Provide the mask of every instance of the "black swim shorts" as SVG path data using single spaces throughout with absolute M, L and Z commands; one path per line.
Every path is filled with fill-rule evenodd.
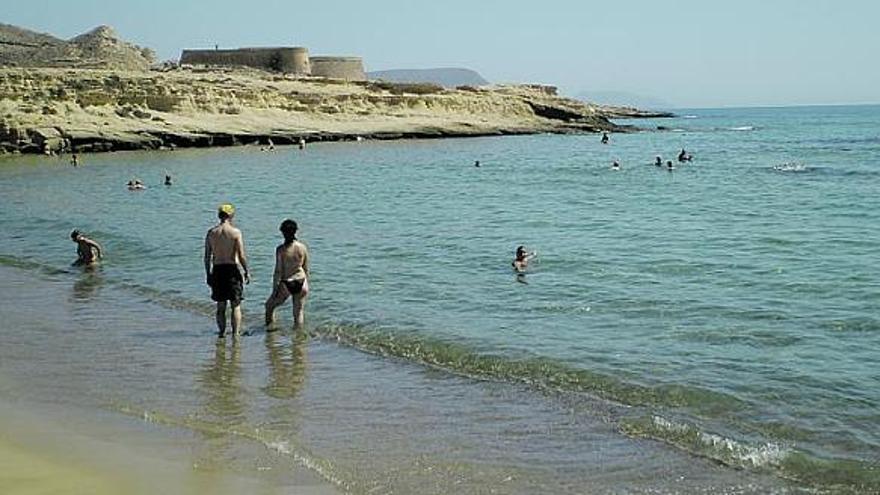
M 243 298 L 243 278 L 237 265 L 233 264 L 222 264 L 218 265 L 214 265 L 211 275 L 210 284 L 212 290 L 211 299 L 217 302 L 229 301 L 234 305 L 238 304 Z

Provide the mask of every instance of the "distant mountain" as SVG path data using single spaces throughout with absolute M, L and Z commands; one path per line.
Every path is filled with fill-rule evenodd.
M 136 70 L 146 69 L 156 60 L 153 51 L 122 41 L 110 26 L 101 26 L 68 40 L 62 40 L 47 34 L 39 33 L 15 26 L 0 23 L 0 66 L 106 68 Z
M 473 70 L 461 68 L 434 68 L 432 69 L 400 69 L 369 72 L 367 75 L 368 79 L 379 79 L 391 82 L 405 82 L 409 83 L 424 82 L 429 82 L 441 85 L 447 87 L 452 87 L 465 85 L 474 86 L 480 86 L 490 84 L 480 74 Z
M 672 108 L 675 106 L 659 98 L 620 91 L 584 91 L 576 95 L 576 98 L 588 102 L 607 105 L 633 107 L 644 109 L 665 109 Z

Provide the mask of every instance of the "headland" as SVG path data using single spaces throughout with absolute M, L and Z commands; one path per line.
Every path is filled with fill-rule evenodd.
M 286 144 L 315 141 L 454 137 L 544 133 L 626 132 L 633 129 L 613 123 L 612 118 L 666 116 L 634 109 L 594 105 L 559 96 L 554 86 L 528 84 L 444 87 L 433 83 L 407 83 L 365 80 L 358 57 L 306 57 L 302 48 L 237 51 L 183 51 L 183 60 L 207 62 L 201 65 L 155 64 L 151 51 L 119 40 L 111 28 L 103 26 L 67 41 L 0 24 L 0 144 L 0 153 L 60 153 L 241 145 L 259 143 Z M 246 56 L 261 63 L 247 65 L 236 63 Z M 299 70 L 272 70 L 272 63 L 283 69 L 289 65 Z M 222 65 L 224 58 L 234 63 Z M 265 58 L 266 69 L 259 68 Z

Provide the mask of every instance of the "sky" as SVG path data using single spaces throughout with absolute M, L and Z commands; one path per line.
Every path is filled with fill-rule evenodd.
M 104 23 L 113 27 L 125 40 L 154 49 L 161 60 L 178 59 L 182 48 L 261 46 L 306 46 L 313 55 L 362 56 L 367 70 L 406 68 L 461 67 L 474 69 L 492 82 L 531 82 L 557 85 L 564 94 L 575 95 L 584 91 L 622 91 L 669 102 L 675 108 L 880 103 L 880 0 L 623 0 L 602 2 L 590 0 L 435 0 L 428 2 L 397 0 L 210 0 L 0 0 L 0 21 L 67 39 Z

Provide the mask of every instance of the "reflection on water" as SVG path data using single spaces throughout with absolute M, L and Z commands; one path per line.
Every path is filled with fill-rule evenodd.
M 201 371 L 199 380 L 205 399 L 203 414 L 205 419 L 218 423 L 231 425 L 242 424 L 245 419 L 245 412 L 246 406 L 242 396 L 244 390 L 241 375 L 241 346 L 235 341 L 231 347 L 227 348 L 225 340 L 217 339 L 213 359 L 206 363 Z
M 268 381 L 264 390 L 269 397 L 280 399 L 292 399 L 299 393 L 305 382 L 307 334 L 302 331 L 295 331 L 292 335 L 288 336 L 278 331 L 266 333 L 265 344 L 269 369 Z
M 264 427 L 275 432 L 281 437 L 295 441 L 302 430 L 302 404 L 297 400 L 306 384 L 306 348 L 308 344 L 308 334 L 301 330 L 296 330 L 291 333 L 279 331 L 267 332 L 264 342 L 266 351 L 267 373 L 265 385 L 262 389 L 268 402 Z
M 225 340 L 219 338 L 216 343 L 213 358 L 203 365 L 197 378 L 200 392 L 203 396 L 204 406 L 197 414 L 197 419 L 213 424 L 222 425 L 222 428 L 208 428 L 200 431 L 205 440 L 205 448 L 195 464 L 201 469 L 220 469 L 225 462 L 227 455 L 233 447 L 234 439 L 230 433 L 233 427 L 245 424 L 246 415 L 245 390 L 242 380 L 241 365 L 241 347 L 237 341 L 228 349 Z
M 96 297 L 104 282 L 100 266 L 94 264 L 81 267 L 81 273 L 73 284 L 71 298 L 72 302 L 87 303 L 93 301 Z

